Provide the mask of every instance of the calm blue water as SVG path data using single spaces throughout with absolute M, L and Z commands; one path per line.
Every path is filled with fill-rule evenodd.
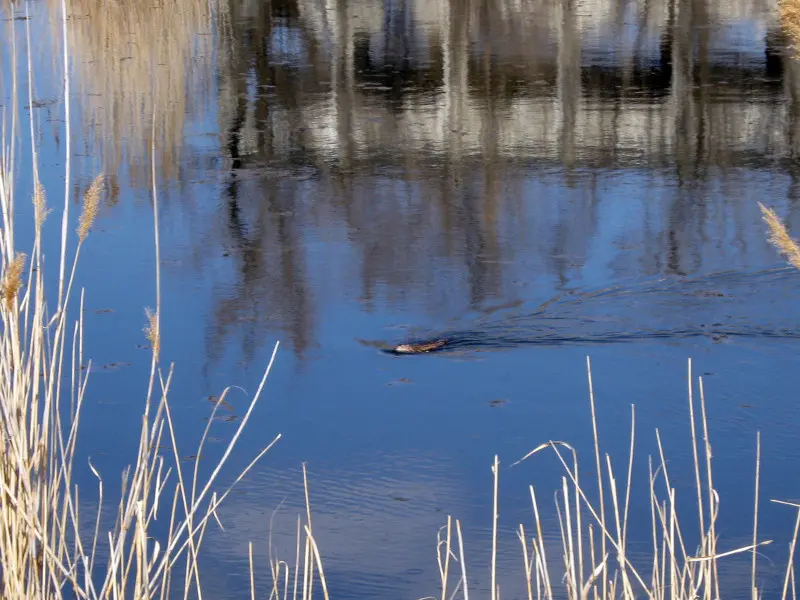
M 184 454 L 193 454 L 215 396 L 230 384 L 229 410 L 214 428 L 205 466 L 221 453 L 254 393 L 276 341 L 282 342 L 275 368 L 227 473 L 226 482 L 279 432 L 284 437 L 229 499 L 220 516 L 227 530 L 209 532 L 205 568 L 209 596 L 235 598 L 247 594 L 247 541 L 255 542 L 262 591 L 268 590 L 267 541 L 273 510 L 273 543 L 282 558 L 293 560 L 296 514 L 303 509 L 301 463 L 308 463 L 314 527 L 332 594 L 338 598 L 414 598 L 439 593 L 435 534 L 450 514 L 462 521 L 474 593 L 489 589 L 493 456 L 501 457 L 499 582 L 505 598 L 524 594 L 522 558 L 514 530 L 521 521 L 532 532 L 528 485 L 535 484 L 557 563 L 559 534 L 553 499 L 563 471 L 550 453 L 509 469 L 510 464 L 547 439 L 566 440 L 578 449 L 587 482 L 594 464 L 585 357 L 591 356 L 601 441 L 624 481 L 631 408 L 636 407 L 637 437 L 630 553 L 647 557 L 650 529 L 646 466 L 659 428 L 692 535 L 693 480 L 686 382 L 688 358 L 704 378 L 717 489 L 721 496 L 720 550 L 750 542 L 756 431 L 762 434 L 761 538 L 775 540 L 758 561 L 766 595 L 780 589 L 793 512 L 768 500 L 798 498 L 800 415 L 796 400 L 800 357 L 800 279 L 769 246 L 756 201 L 774 206 L 791 227 L 800 224 L 797 155 L 799 64 L 791 62 L 771 3 L 716 8 L 703 2 L 669 3 L 567 5 L 467 2 L 248 2 L 186 3 L 197 19 L 171 21 L 168 7 L 128 25 L 131 40 L 103 38 L 126 13 L 103 17 L 94 2 L 82 3 L 70 30 L 73 58 L 73 179 L 83 191 L 100 168 L 114 183 L 82 256 L 78 277 L 86 289 L 85 352 L 95 364 L 82 423 L 80 475 L 91 486 L 86 456 L 112 481 L 134 455 L 149 368 L 144 309 L 155 305 L 152 201 L 148 190 L 150 117 L 155 104 L 163 305 L 163 361 L 176 363 L 171 402 Z M 35 117 L 51 214 L 48 249 L 56 257 L 64 161 L 63 95 L 51 53 L 55 3 L 31 3 L 37 106 L 21 115 Z M 426 356 L 391 356 L 380 349 L 427 336 L 466 341 Z M 749 554 L 722 563 L 732 593 L 747 592 Z M 10 107 L 12 69 L 8 35 L 2 48 L 2 103 Z M 20 134 L 19 187 L 27 194 L 30 179 L 27 129 Z M 19 76 L 24 77 L 24 20 L 2 24 L 18 34 Z M 172 23 L 170 36 L 155 36 L 164 21 Z

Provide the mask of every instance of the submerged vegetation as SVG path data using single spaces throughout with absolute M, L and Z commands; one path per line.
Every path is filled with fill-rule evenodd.
M 24 158 L 14 140 L 21 123 L 15 110 L 0 155 L 0 269 L 0 320 L 0 440 L 0 598 L 165 598 L 181 590 L 202 597 L 199 557 L 209 524 L 220 519 L 218 509 L 233 488 L 216 489 L 216 484 L 264 388 L 278 350 L 277 344 L 247 411 L 222 456 L 207 478 L 201 478 L 197 464 L 188 471 L 182 466 L 169 401 L 174 366 L 162 364 L 158 200 L 155 169 L 155 109 L 147 133 L 154 222 L 156 296 L 143 324 L 152 352 L 137 453 L 120 486 L 109 491 L 106 478 L 89 464 L 97 482 L 97 509 L 88 515 L 76 482 L 75 456 L 83 407 L 90 385 L 90 363 L 84 356 L 83 290 L 73 288 L 80 254 L 89 237 L 106 187 L 106 175 L 99 174 L 83 195 L 82 211 L 76 220 L 70 216 L 71 172 L 67 159 L 61 223 L 54 223 L 39 176 L 37 150 Z M 752 543 L 728 548 L 717 532 L 720 500 L 715 490 L 706 400 L 702 377 L 695 379 L 689 362 L 688 397 L 695 489 L 691 501 L 696 521 L 685 523 L 658 430 L 656 458 L 648 457 L 647 505 L 635 508 L 650 514 L 652 550 L 645 564 L 635 564 L 629 553 L 629 522 L 634 496 L 633 464 L 636 455 L 635 410 L 631 410 L 630 449 L 622 472 L 601 449 L 591 367 L 587 358 L 589 401 L 593 431 L 595 480 L 584 481 L 574 446 L 562 441 L 547 441 L 517 462 L 529 461 L 546 451 L 554 452 L 565 470 L 556 499 L 561 548 L 546 547 L 547 525 L 540 516 L 541 491 L 529 486 L 534 522 L 531 530 L 520 524 L 517 532 L 525 577 L 521 583 L 529 598 L 609 599 L 646 597 L 660 599 L 720 598 L 725 584 L 720 572 L 721 561 L 744 552 L 751 555 L 749 596 L 757 599 L 757 553 L 769 540 L 758 539 L 760 437 L 754 463 Z M 305 480 L 306 514 L 298 516 L 294 562 L 270 558 L 272 586 L 269 598 L 329 596 L 320 550 L 313 535 L 309 488 Z M 436 541 L 442 599 L 470 595 L 461 521 L 448 517 Z M 18 240 L 15 235 L 24 201 L 13 178 L 20 162 L 31 159 L 33 240 Z M 491 599 L 499 598 L 506 583 L 497 567 L 499 459 L 494 461 Z M 773 243 L 800 269 L 800 249 L 773 211 L 762 206 Z M 43 247 L 45 237 L 57 229 L 60 237 L 59 272 L 51 284 Z M 794 556 L 800 521 L 799 509 L 782 585 L 782 598 L 795 595 Z M 235 477 L 235 486 L 280 438 L 278 434 Z M 66 33 L 66 2 L 60 4 L 65 64 L 70 47 Z M 33 74 L 28 56 L 28 82 L 18 82 L 32 104 Z M 251 597 L 256 598 L 252 546 L 249 559 Z M 69 77 L 65 77 L 66 127 L 69 141 Z M 114 526 L 107 532 L 102 524 L 105 510 L 114 515 Z M 198 455 L 207 439 L 212 417 L 201 440 Z M 227 390 L 220 395 L 213 412 L 225 401 Z M 115 498 L 110 509 L 103 505 L 108 494 Z M 31 120 L 30 140 L 38 137 Z

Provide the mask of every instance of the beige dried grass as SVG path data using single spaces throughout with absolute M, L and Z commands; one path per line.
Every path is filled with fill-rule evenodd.
M 160 353 L 160 341 L 159 324 L 156 312 L 148 307 L 145 311 L 147 320 L 147 324 L 144 329 L 144 333 L 148 340 L 154 353 L 157 355 Z
M 19 130 L 20 112 L 13 106 L 11 127 L 2 122 L 0 145 L 0 244 L 2 265 L 0 315 L 0 596 L 3 600 L 80 598 L 86 600 L 128 598 L 139 600 L 171 597 L 174 592 L 202 594 L 197 558 L 210 520 L 219 520 L 219 507 L 233 488 L 271 448 L 281 435 L 274 437 L 237 476 L 229 487 L 217 490 L 215 484 L 261 396 L 278 350 L 277 343 L 259 386 L 224 453 L 207 478 L 201 479 L 196 461 L 193 473 L 183 473 L 169 402 L 173 365 L 165 372 L 159 359 L 160 270 L 156 275 L 157 309 L 151 321 L 153 347 L 148 394 L 144 398 L 138 452 L 123 476 L 121 489 L 114 491 L 116 520 L 108 532 L 101 527 L 106 490 L 103 478 L 90 462 L 87 468 L 98 480 L 98 501 L 94 515 L 78 491 L 75 452 L 92 364 L 84 358 L 84 292 L 79 293 L 76 322 L 67 320 L 75 301 L 73 291 L 79 255 L 88 239 L 99 205 L 105 175 L 99 174 L 85 194 L 73 253 L 68 253 L 69 194 L 65 193 L 60 228 L 61 247 L 55 314 L 47 300 L 55 295 L 45 284 L 43 250 L 46 216 L 45 190 L 38 178 L 36 131 L 31 120 L 34 231 L 26 285 L 23 285 L 27 255 L 16 249 L 17 216 L 14 177 L 19 161 L 19 145 L 13 144 Z M 324 578 L 309 522 L 305 537 L 308 550 L 317 558 L 310 568 Z M 152 525 L 158 518 L 170 524 L 166 535 L 155 536 Z M 69 139 L 69 77 L 65 78 L 66 128 Z M 32 102 L 33 74 L 28 54 L 28 101 Z M 185 574 L 183 586 L 172 584 L 179 566 Z M 154 168 L 152 173 L 154 216 L 158 210 Z M 227 393 L 226 389 L 212 411 L 209 428 Z M 69 160 L 65 162 L 65 191 L 70 190 Z M 66 1 L 61 1 L 62 26 L 66 32 Z M 209 432 L 207 427 L 196 455 L 200 456 Z M 12 93 L 14 103 L 19 101 L 15 78 Z M 27 47 L 30 54 L 30 28 L 26 22 Z M 153 224 L 158 245 L 158 219 Z M 16 66 L 18 58 L 14 52 L 10 60 Z M 85 523 L 93 523 L 93 529 L 87 533 Z
M 17 253 L 16 257 L 6 266 L 0 285 L 0 294 L 9 309 L 15 300 L 22 285 L 22 276 L 24 271 L 26 256 L 24 253 Z
M 775 211 L 759 202 L 759 206 L 761 210 L 763 219 L 766 223 L 769 231 L 769 235 L 768 239 L 793 267 L 800 269 L 800 246 L 790 235 L 786 227 L 777 215 Z
M 104 184 L 104 177 L 101 172 L 94 180 L 84 195 L 83 208 L 79 221 L 77 232 L 80 242 L 84 242 L 97 216 L 99 208 L 100 200 Z
M 778 5 L 778 15 L 781 28 L 790 39 L 795 46 L 800 40 L 800 0 L 779 0 Z
M 545 530 L 534 486 L 530 487 L 535 536 L 529 537 L 523 524 L 517 528 L 525 568 L 523 585 L 529 600 L 564 598 L 575 600 L 601 599 L 708 600 L 720 598 L 719 564 L 730 556 L 751 553 L 750 589 L 746 594 L 754 600 L 760 597 L 756 584 L 758 550 L 772 541 L 757 539 L 759 477 L 761 460 L 759 435 L 756 439 L 755 476 L 755 494 L 752 544 L 726 548 L 717 531 L 720 500 L 713 483 L 707 407 L 702 377 L 693 380 L 690 359 L 689 364 L 689 406 L 692 446 L 702 450 L 693 453 L 693 463 L 697 474 L 696 521 L 686 524 L 686 510 L 677 502 L 677 490 L 671 479 L 660 432 L 656 430 L 658 456 L 647 458 L 649 467 L 647 504 L 640 507 L 651 514 L 652 555 L 636 564 L 628 554 L 628 517 L 631 506 L 635 444 L 635 410 L 631 406 L 630 445 L 625 478 L 619 478 L 608 453 L 595 474 L 598 487 L 610 501 L 610 515 L 600 505 L 590 500 L 588 486 L 580 482 L 578 454 L 575 447 L 564 441 L 550 440 L 540 445 L 510 466 L 515 467 L 547 451 L 554 452 L 564 469 L 555 503 L 561 535 L 562 578 L 552 579 L 553 552 L 543 534 Z M 453 540 L 452 516 L 448 517 L 437 538 L 437 554 L 442 588 L 441 599 L 469 598 L 468 579 L 464 560 L 461 527 L 457 519 Z M 783 599 L 787 599 L 790 580 L 794 582 L 794 550 L 800 530 L 799 516 L 785 570 Z M 599 446 L 590 362 L 587 357 L 592 425 L 597 453 Z M 494 546 L 498 543 L 494 532 L 491 568 L 492 582 L 499 582 Z M 460 564 L 453 592 L 448 594 L 453 561 Z M 495 491 L 498 486 L 498 456 L 492 464 Z M 493 583 L 491 597 L 501 596 L 500 583 Z M 695 551 L 690 552 L 689 539 L 699 539 Z M 698 538 L 689 530 L 702 523 Z M 498 515 L 498 498 L 495 492 L 493 514 Z M 696 385 L 699 392 L 699 404 L 691 391 Z M 456 545 L 459 549 L 458 557 L 451 551 Z

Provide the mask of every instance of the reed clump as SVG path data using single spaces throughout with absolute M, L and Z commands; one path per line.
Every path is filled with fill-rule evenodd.
M 84 356 L 84 290 L 74 290 L 80 253 L 89 240 L 105 189 L 106 176 L 101 172 L 83 194 L 83 209 L 76 219 L 71 215 L 70 76 L 65 69 L 64 83 L 66 159 L 60 223 L 54 223 L 60 234 L 57 281 L 45 277 L 44 241 L 50 223 L 45 190 L 39 178 L 36 121 L 30 120 L 32 195 L 26 208 L 13 178 L 24 159 L 16 142 L 22 125 L 16 105 L 4 113 L 0 143 L 0 484 L 0 596 L 3 600 L 79 598 L 83 600 L 131 598 L 135 600 L 168 598 L 175 593 L 203 595 L 198 558 L 210 522 L 220 521 L 219 508 L 233 488 L 281 437 L 271 438 L 228 487 L 218 489 L 217 480 L 262 394 L 278 350 L 277 345 L 242 420 L 208 477 L 200 477 L 199 460 L 188 470 L 181 463 L 169 400 L 174 365 L 163 366 L 159 357 L 161 308 L 158 203 L 154 160 L 150 170 L 156 254 L 156 308 L 148 315 L 146 329 L 152 348 L 148 387 L 143 399 L 137 451 L 107 509 L 108 493 L 104 477 L 89 463 L 87 474 L 80 474 L 75 464 L 76 446 L 91 373 L 91 361 Z M 317 571 L 326 589 L 318 550 L 312 534 L 309 512 L 297 542 L 305 544 L 305 563 L 296 565 L 303 578 L 302 599 L 310 599 Z M 30 66 L 31 30 L 25 22 L 28 57 L 17 56 L 18 39 L 12 44 L 11 69 L 27 58 L 27 98 L 32 105 L 34 74 Z M 15 236 L 20 215 L 28 215 L 34 226 L 33 238 L 22 251 Z M 91 474 L 97 479 L 96 499 L 88 502 L 86 490 L 80 493 L 75 481 Z M 200 457 L 218 408 L 226 402 L 227 388 L 215 405 L 195 455 Z M 62 0 L 60 8 L 65 66 L 69 62 L 66 0 Z M 18 103 L 22 83 L 14 76 L 11 99 Z M 150 156 L 155 157 L 155 119 L 151 119 Z M 111 527 L 104 526 L 106 514 L 114 518 Z M 276 562 L 275 573 L 283 572 Z
M 686 504 L 677 502 L 677 488 L 672 479 L 660 432 L 656 430 L 657 456 L 647 456 L 648 490 L 646 506 L 633 507 L 633 467 L 636 453 L 635 410 L 631 407 L 630 450 L 621 473 L 608 454 L 601 454 L 590 361 L 587 357 L 589 395 L 594 445 L 594 479 L 581 479 L 577 450 L 566 441 L 552 440 L 540 445 L 511 465 L 515 467 L 545 452 L 554 452 L 564 469 L 555 500 L 561 543 L 559 550 L 549 547 L 540 508 L 540 492 L 532 484 L 529 489 L 533 518 L 532 535 L 522 523 L 516 530 L 524 566 L 523 594 L 529 599 L 608 600 L 646 598 L 665 600 L 720 599 L 723 595 L 724 578 L 720 576 L 720 564 L 733 555 L 750 554 L 750 590 L 735 589 L 736 596 L 757 600 L 761 595 L 756 585 L 758 549 L 772 542 L 758 539 L 760 456 L 760 435 L 756 435 L 756 454 L 753 471 L 754 506 L 751 544 L 728 547 L 720 540 L 717 524 L 721 501 L 714 484 L 707 409 L 702 376 L 693 381 L 691 359 L 689 363 L 688 408 L 695 480 L 694 513 L 697 518 L 686 524 Z M 441 598 L 469 597 L 468 574 L 465 566 L 461 523 L 449 516 L 437 539 L 437 552 L 442 588 Z M 629 516 L 632 510 L 650 513 L 650 549 L 645 560 L 635 560 L 629 553 Z M 502 595 L 496 561 L 498 537 L 497 529 L 499 461 L 496 456 L 492 469 L 494 476 L 494 507 L 491 576 L 491 600 L 497 600 Z M 782 599 L 792 592 L 795 578 L 793 549 L 786 567 Z M 795 529 L 792 550 L 798 540 Z M 637 540 L 641 540 L 641 531 L 636 531 Z M 506 588 L 514 585 L 506 580 Z

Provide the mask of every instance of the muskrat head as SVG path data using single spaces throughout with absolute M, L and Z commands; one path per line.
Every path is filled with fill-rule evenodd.
M 399 353 L 412 353 L 416 352 L 412 344 L 402 344 L 397 346 L 394 350 Z

